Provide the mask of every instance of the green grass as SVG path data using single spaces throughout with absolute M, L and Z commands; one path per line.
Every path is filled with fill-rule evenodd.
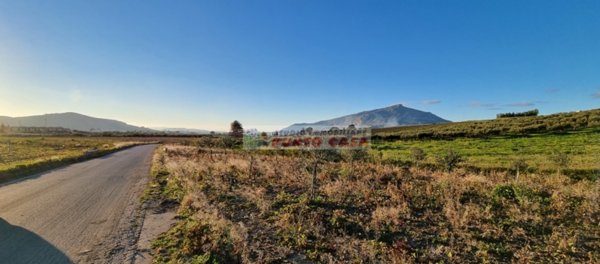
M 569 169 L 580 170 L 600 170 L 600 128 L 569 132 L 564 134 L 533 134 L 526 136 L 498 136 L 483 138 L 458 138 L 446 140 L 400 140 L 390 141 L 376 140 L 371 148 L 375 151 L 382 151 L 384 159 L 411 161 L 411 149 L 416 147 L 424 150 L 428 154 L 425 163 L 434 164 L 435 158 L 450 149 L 458 152 L 466 158 L 466 164 L 480 168 L 510 168 L 512 162 L 519 158 L 524 159 L 529 166 L 539 170 L 552 170 L 557 167 L 549 158 L 555 153 L 566 153 L 570 158 Z

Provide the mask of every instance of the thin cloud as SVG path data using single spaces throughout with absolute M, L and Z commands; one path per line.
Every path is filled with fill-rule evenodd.
M 517 103 L 513 103 L 507 104 L 507 106 L 512 107 L 526 107 L 533 106 L 536 104 L 533 102 L 515 102 Z
M 558 89 L 556 88 L 549 88 L 551 89 L 546 89 L 546 93 L 551 94 L 556 93 L 561 90 Z
M 499 107 L 490 107 L 485 109 L 490 110 L 495 110 L 493 111 L 498 110 L 502 110 L 505 108 Z
M 600 99 L 600 91 L 596 92 L 591 95 L 593 97 L 591 98 Z
M 539 100 L 537 101 L 533 101 L 517 102 L 508 104 L 505 106 L 512 107 L 529 107 L 541 104 L 544 104 L 548 102 Z
M 478 101 L 474 101 L 470 103 L 469 106 L 473 108 L 482 108 L 486 110 L 495 111 L 504 109 L 502 107 L 495 103 L 483 103 Z
M 470 103 L 469 106 L 475 108 L 489 108 L 496 107 L 496 104 L 492 103 L 483 103 L 478 101 L 474 101 Z
M 435 99 L 430 99 L 432 100 L 425 100 L 421 101 L 421 104 L 428 105 L 440 104 L 443 101 Z

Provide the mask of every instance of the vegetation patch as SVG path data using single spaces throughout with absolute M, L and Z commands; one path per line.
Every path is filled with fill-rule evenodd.
M 103 156 L 126 148 L 141 144 L 143 142 L 137 142 L 116 138 L 71 137 L 29 137 L 7 136 L 0 136 L 0 183 L 9 181 L 62 166 Z
M 153 247 L 156 263 L 269 263 L 296 262 L 392 263 L 537 262 L 547 263 L 564 262 L 596 262 L 600 256 L 596 249 L 600 244 L 598 183 L 584 179 L 575 182 L 561 173 L 539 174 L 525 173 L 516 180 L 512 171 L 492 172 L 486 175 L 461 170 L 430 170 L 427 166 L 409 167 L 383 162 L 377 155 L 363 156 L 341 154 L 335 159 L 329 159 L 329 155 L 313 155 L 301 152 L 279 155 L 275 153 L 186 146 L 168 145 L 164 149 L 157 178 L 168 179 L 166 183 L 156 180 L 158 186 L 169 187 L 169 181 L 177 182 L 177 193 L 183 193 L 178 209 L 179 223 L 154 242 Z M 157 187 L 156 192 L 162 197 L 169 197 L 171 192 Z

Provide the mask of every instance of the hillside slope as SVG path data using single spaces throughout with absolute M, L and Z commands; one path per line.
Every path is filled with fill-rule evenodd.
M 124 122 L 114 120 L 97 118 L 71 112 L 61 113 L 38 115 L 33 116 L 17 117 L 0 116 L 0 124 L 16 127 L 61 127 L 73 130 L 83 131 L 104 132 L 153 132 L 153 130 L 147 128 L 130 125 Z
M 450 122 L 431 113 L 418 110 L 406 107 L 401 104 L 373 110 L 365 111 L 336 118 L 321 121 L 313 123 L 300 123 L 294 124 L 284 129 L 285 130 L 299 130 L 308 127 L 319 128 L 342 127 L 346 127 L 352 124 L 358 127 L 365 127 L 380 128 L 402 126 L 408 125 L 431 124 L 447 123 Z
M 562 132 L 587 128 L 600 127 L 600 109 L 592 109 L 592 110 L 551 114 L 553 115 L 522 117 L 504 118 L 489 120 L 467 121 L 443 124 L 393 127 L 374 129 L 373 132 L 377 138 L 393 140 L 404 139 L 442 139 L 464 137 L 482 137 L 504 135 L 525 135 L 533 133 L 547 133 Z

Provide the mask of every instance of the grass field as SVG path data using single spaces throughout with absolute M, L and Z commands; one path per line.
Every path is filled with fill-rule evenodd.
M 412 153 L 415 148 L 421 149 L 426 155 L 425 160 L 420 161 L 421 165 L 429 167 L 439 167 L 438 158 L 451 150 L 462 156 L 464 160 L 460 166 L 474 171 L 504 171 L 512 169 L 516 161 L 522 161 L 528 166 L 527 171 L 548 173 L 560 170 L 575 178 L 597 178 L 600 174 L 600 117 L 600 108 L 591 110 L 541 116 L 502 118 L 491 120 L 470 121 L 442 124 L 373 129 L 372 154 L 385 160 L 402 164 L 414 164 Z M 565 155 L 567 162 L 560 164 L 556 162 L 556 156 Z
M 153 242 L 155 263 L 469 263 L 597 263 L 600 259 L 600 225 L 600 184 L 589 180 L 576 181 L 559 174 L 527 174 L 518 179 L 506 172 L 496 172 L 486 176 L 462 171 L 444 172 L 398 166 L 365 159 L 352 162 L 322 159 L 316 168 L 310 156 L 278 155 L 223 149 L 208 150 L 195 147 L 168 145 L 155 154 L 152 182 L 148 194 L 162 204 L 178 204 L 178 223 Z
M 136 143 L 130 139 L 103 137 L 29 137 L 7 136 L 0 136 L 0 180 L 47 169 L 79 160 L 87 156 L 91 157 L 107 153 Z
M 466 158 L 465 164 L 481 168 L 510 168 L 515 159 L 524 159 L 532 168 L 540 170 L 554 170 L 557 166 L 550 158 L 557 153 L 564 153 L 570 157 L 569 168 L 575 170 L 600 170 L 600 128 L 594 128 L 557 134 L 553 133 L 541 134 L 531 134 L 524 136 L 493 136 L 478 138 L 460 137 L 446 140 L 442 139 L 400 140 L 387 141 L 381 140 L 375 142 L 372 147 L 373 152 L 382 152 L 384 159 L 411 161 L 411 149 L 416 148 L 423 149 L 427 156 L 424 163 L 435 164 L 437 157 L 443 154 L 448 150 L 455 150 Z

